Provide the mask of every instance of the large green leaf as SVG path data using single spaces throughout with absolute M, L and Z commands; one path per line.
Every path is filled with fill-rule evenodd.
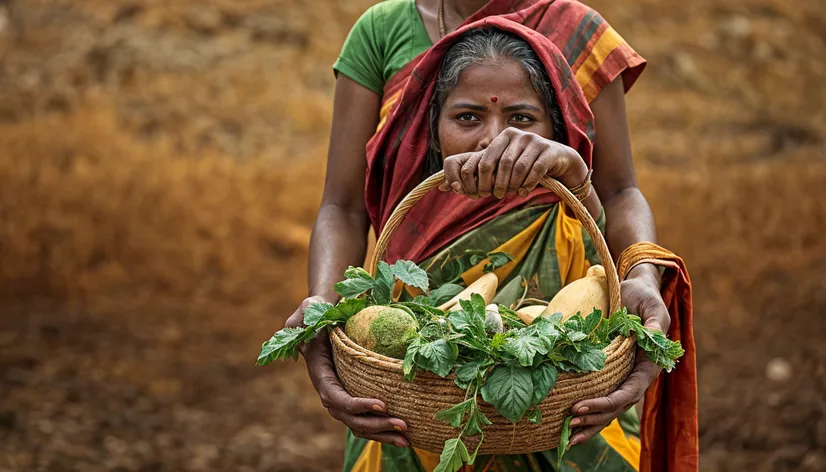
M 534 390 L 530 370 L 524 367 L 506 366 L 500 365 L 493 369 L 481 391 L 483 399 L 494 406 L 500 414 L 513 423 L 518 422 L 530 408 Z
M 366 300 L 363 298 L 354 298 L 352 299 L 343 299 L 334 307 L 325 312 L 321 320 L 330 322 L 330 324 L 335 323 L 341 323 L 346 322 L 349 318 L 365 308 L 366 304 Z
M 548 396 L 557 381 L 558 375 L 557 369 L 551 364 L 547 362 L 536 367 L 531 371 L 533 386 L 534 387 L 532 399 L 532 404 L 537 405 Z
M 297 359 L 298 355 L 298 347 L 308 328 L 293 327 L 291 328 L 285 328 L 275 333 L 270 340 L 264 342 L 256 363 L 260 366 L 266 365 L 275 360 L 282 359 L 286 360 L 290 358 Z
M 517 358 L 519 362 L 523 366 L 531 366 L 537 353 L 544 355 L 548 353 L 548 348 L 546 342 L 538 336 L 520 332 L 520 336 L 509 338 L 506 344 L 506 350 Z
M 423 344 L 418 350 L 415 357 L 415 363 L 420 367 L 442 377 L 446 377 L 450 372 L 458 355 L 458 350 L 455 344 L 453 344 L 444 339 L 438 339 L 438 340 Z
M 474 336 L 478 336 L 485 337 L 485 319 L 477 314 L 472 312 L 461 311 L 451 312 L 448 316 L 448 319 L 455 330 L 460 332 L 467 331 Z
M 385 261 L 380 261 L 377 266 L 375 287 L 372 292 L 372 296 L 376 303 L 384 305 L 392 303 L 392 295 L 394 280 L 391 267 Z
M 582 329 L 583 333 L 589 334 L 596 329 L 602 319 L 602 314 L 601 310 L 596 309 L 584 318 Z
M 408 345 L 403 362 L 403 372 L 405 380 L 412 381 L 415 377 L 415 358 L 420 348 L 424 343 L 424 341 L 421 337 L 417 337 Z
M 376 282 L 372 280 L 356 278 L 352 279 L 348 279 L 344 281 L 336 283 L 334 287 L 335 292 L 341 296 L 347 298 L 355 298 L 374 288 Z
M 587 372 L 601 370 L 605 367 L 606 356 L 604 352 L 594 345 L 587 344 L 581 345 L 579 351 L 567 346 L 563 352 L 564 357 L 579 370 Z
M 460 306 L 465 312 L 474 314 L 480 317 L 484 320 L 486 313 L 486 305 L 483 297 L 480 294 L 474 293 L 471 296 L 470 300 L 460 300 L 459 302 Z
M 393 276 L 409 286 L 418 288 L 424 291 L 428 291 L 428 278 L 427 273 L 411 261 L 399 260 L 392 267 L 392 272 Z
M 469 454 L 466 447 L 459 437 L 446 440 L 440 458 L 440 462 L 434 470 L 434 472 L 455 472 L 461 469 L 464 463 L 469 460 Z
M 332 304 L 324 302 L 316 302 L 307 306 L 304 311 L 304 324 L 307 326 L 313 326 L 322 319 L 327 311 L 328 310 L 333 308 Z
M 480 373 L 489 366 L 489 361 L 486 359 L 478 359 L 465 362 L 460 362 L 456 367 L 454 371 L 456 378 L 454 382 L 459 388 L 466 389 L 472 381 L 474 381 Z

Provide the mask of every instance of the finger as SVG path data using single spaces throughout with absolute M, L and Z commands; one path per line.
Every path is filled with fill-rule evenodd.
M 376 413 L 387 414 L 386 405 L 381 400 L 367 398 L 353 397 L 343 388 L 333 368 L 332 361 L 326 354 L 316 353 L 312 360 L 308 360 L 308 368 L 312 382 L 320 397 L 324 407 L 337 409 L 353 415 L 368 413 Z
M 313 296 L 305 299 L 287 320 L 285 323 L 285 327 L 305 327 L 304 320 L 304 312 L 308 306 L 314 303 L 318 303 L 326 301 L 321 297 L 317 296 Z
M 532 166 L 522 185 L 522 188 L 526 189 L 525 194 L 534 190 L 540 182 L 542 178 L 546 176 L 548 167 L 547 163 L 549 159 L 550 151 L 546 149 L 541 152 L 534 161 Z
M 496 197 L 500 199 L 504 197 L 507 191 L 515 164 L 520 157 L 524 148 L 521 141 L 515 139 L 511 141 L 499 160 L 496 170 L 496 174 L 493 192 Z
M 394 445 L 398 447 L 410 447 L 409 441 L 398 433 L 379 433 L 375 434 L 353 431 L 353 434 L 357 437 L 382 443 Z
M 376 434 L 389 432 L 394 434 L 406 431 L 406 424 L 401 419 L 374 415 L 354 415 L 331 407 L 328 411 L 332 417 L 348 426 L 351 430 L 369 434 Z M 402 433 L 397 435 L 403 437 Z
M 461 179 L 460 172 L 463 164 L 470 158 L 472 153 L 462 153 L 446 158 L 443 163 L 445 180 L 444 181 L 445 188 L 454 190 L 455 193 L 457 189 L 453 184 L 461 186 Z
M 657 365 L 649 361 L 644 356 L 637 360 L 633 370 L 618 388 L 618 389 L 606 396 L 597 398 L 580 401 L 573 406 L 572 410 L 574 414 L 579 416 L 597 413 L 605 413 L 619 410 L 623 411 L 639 401 L 656 376 Z
M 642 320 L 644 326 L 647 328 L 666 332 L 670 326 L 670 315 L 659 293 L 653 293 L 653 290 L 646 290 L 646 294 L 642 296 L 638 303 L 638 309 L 639 315 Z
M 303 308 L 299 308 L 286 320 L 285 324 L 285 328 L 304 327 L 304 312 Z
M 570 447 L 580 444 L 584 443 L 592 438 L 605 428 L 609 424 L 603 424 L 603 425 L 587 427 L 575 433 L 572 437 L 570 443 Z
M 588 414 L 607 413 L 615 411 L 625 411 L 641 400 L 648 388 L 658 375 L 661 368 L 656 364 L 652 362 L 642 353 L 638 353 L 637 360 L 633 370 L 615 392 L 603 397 L 581 401 L 572 406 L 572 412 L 577 416 L 583 416 Z
M 619 389 L 606 396 L 582 401 L 575 404 L 572 410 L 575 415 L 582 416 L 596 414 L 609 413 L 623 409 L 633 404 L 636 396 L 637 384 L 628 385 L 628 379 L 619 387 Z M 627 389 L 633 389 L 633 391 L 625 390 Z
M 511 133 L 507 129 L 496 137 L 484 151 L 478 166 L 478 189 L 480 196 L 486 197 L 491 194 L 493 187 L 493 175 L 497 168 L 498 163 L 502 156 L 502 154 L 508 146 L 511 140 Z
M 641 311 L 641 317 L 646 328 L 659 330 L 666 334 L 670 327 L 670 315 L 663 301 L 658 296 L 655 300 L 651 300 L 643 304 Z
M 623 409 L 617 410 L 605 413 L 598 413 L 575 417 L 571 420 L 570 425 L 572 427 L 584 427 L 606 425 L 618 417 L 631 407 Z
M 519 189 L 524 188 L 524 182 L 530 173 L 543 149 L 534 142 L 530 142 L 525 146 L 520 155 L 514 164 L 508 184 L 507 191 L 510 194 L 518 193 Z
M 482 154 L 477 152 L 472 154 L 472 155 L 463 165 L 460 172 L 463 193 L 474 199 L 479 197 L 477 186 L 477 169 L 479 161 L 481 160 Z

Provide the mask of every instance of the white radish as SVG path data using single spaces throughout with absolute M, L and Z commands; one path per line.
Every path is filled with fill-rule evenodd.
M 485 326 L 487 330 L 496 333 L 502 333 L 504 330 L 504 326 L 503 321 L 499 312 L 498 305 L 494 304 L 489 304 L 486 308 L 486 313 Z
M 457 311 L 461 309 L 459 302 L 461 300 L 470 300 L 473 293 L 481 295 L 487 305 L 492 302 L 497 290 L 499 283 L 497 276 L 492 273 L 486 273 L 470 285 L 457 295 L 445 303 L 438 307 L 442 311 Z

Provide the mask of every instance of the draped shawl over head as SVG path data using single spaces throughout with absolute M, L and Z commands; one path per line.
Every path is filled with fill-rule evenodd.
M 593 116 L 583 93 L 575 80 L 568 64 L 559 49 L 546 37 L 520 24 L 501 17 L 488 17 L 461 28 L 443 38 L 422 57 L 411 74 L 402 92 L 401 98 L 385 124 L 367 145 L 367 171 L 365 201 L 372 225 L 380 232 L 398 203 L 425 177 L 423 170 L 431 140 L 429 125 L 429 106 L 435 91 L 437 78 L 442 61 L 449 49 L 469 31 L 476 28 L 496 28 L 522 38 L 531 46 L 546 69 L 560 109 L 568 140 L 567 144 L 578 152 L 590 168 L 592 156 Z M 395 235 L 386 256 L 390 262 L 400 258 L 418 261 L 428 256 L 458 236 L 519 206 L 556 202 L 558 197 L 541 188 L 527 197 L 507 196 L 500 201 L 493 196 L 476 200 L 448 192 L 432 191 L 412 209 Z

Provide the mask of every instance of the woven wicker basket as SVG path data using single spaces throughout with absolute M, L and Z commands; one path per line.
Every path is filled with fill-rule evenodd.
M 339 327 L 330 332 L 336 369 L 345 388 L 352 396 L 381 399 L 387 405 L 390 415 L 404 420 L 408 427 L 407 437 L 413 447 L 437 453 L 442 450 L 445 440 L 456 437 L 458 432 L 451 425 L 434 420 L 434 415 L 438 411 L 463 401 L 465 392 L 454 385 L 452 376 L 441 378 L 430 373 L 420 373 L 413 382 L 404 381 L 402 371 L 402 361 L 380 355 L 359 346 L 349 339 Z M 583 374 L 560 374 L 552 393 L 538 405 L 542 413 L 542 424 L 533 424 L 524 419 L 515 425 L 500 415 L 493 406 L 480 401 L 480 407 L 493 424 L 484 428 L 485 440 L 479 454 L 520 454 L 552 449 L 558 446 L 562 424 L 576 402 L 605 395 L 615 390 L 628 375 L 634 365 L 635 343 L 633 338 L 618 337 L 605 350 L 607 359 L 605 368 L 598 372 Z M 608 279 L 610 306 L 612 314 L 621 307 L 618 275 L 605 241 L 596 224 L 583 205 L 561 183 L 546 177 L 541 184 L 555 193 L 570 206 L 590 235 L 603 262 Z M 390 239 L 407 213 L 425 194 L 443 181 L 443 173 L 439 172 L 418 185 L 396 208 L 379 238 L 369 267 L 374 273 L 377 264 L 383 257 Z M 466 438 L 468 447 L 475 447 L 474 438 Z

